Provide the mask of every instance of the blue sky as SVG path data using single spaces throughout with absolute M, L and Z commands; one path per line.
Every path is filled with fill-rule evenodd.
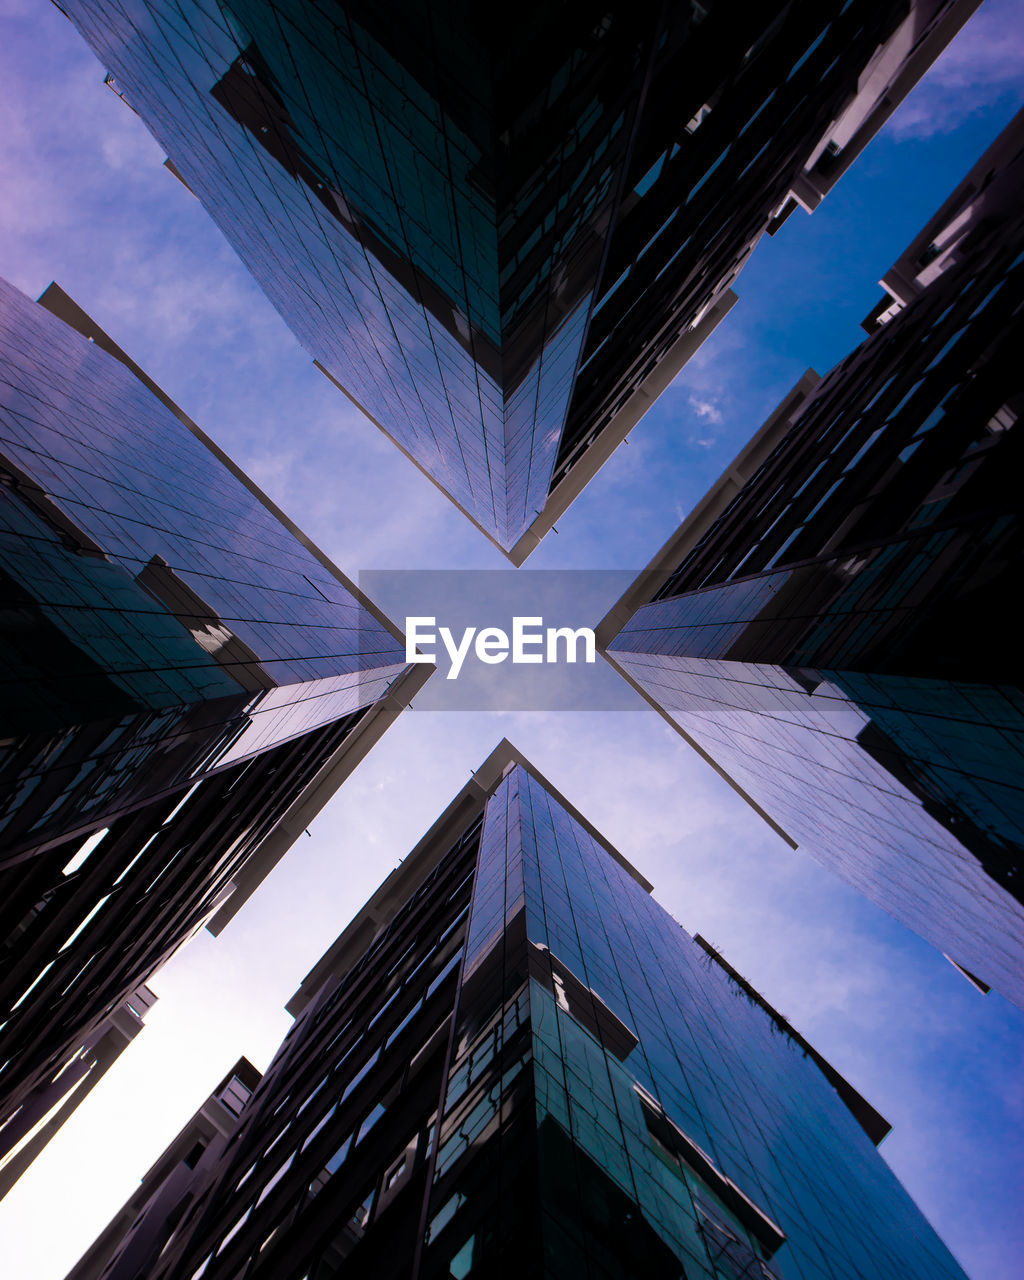
M 402 716 L 222 938 L 200 937 L 153 982 L 160 997 L 146 1030 L 0 1208 L 5 1271 L 19 1280 L 57 1280 L 111 1216 L 170 1137 L 242 1051 L 263 1066 L 289 1024 L 282 1006 L 308 968 L 504 734 L 511 738 L 570 800 L 654 882 L 657 897 L 688 928 L 710 939 L 895 1125 L 881 1151 L 975 1280 L 1008 1280 L 1024 1272 L 1024 1232 L 1021 1225 L 1024 1015 L 994 994 L 982 999 L 941 957 L 801 854 L 790 850 L 637 698 L 634 710 L 558 714 L 413 711 Z M 0 273 L 34 296 L 57 279 L 351 576 L 374 569 L 505 568 L 500 555 L 313 367 L 189 193 L 169 175 L 144 127 L 103 84 L 103 71 L 56 8 L 42 0 L 0 0 L 6 37 L 0 45 Z M 639 569 L 809 364 L 823 372 L 863 336 L 858 324 L 879 296 L 878 277 L 1020 105 L 1024 41 L 1023 0 L 986 0 L 979 13 L 812 218 L 798 213 L 761 245 L 738 282 L 739 304 L 529 561 L 529 569 Z

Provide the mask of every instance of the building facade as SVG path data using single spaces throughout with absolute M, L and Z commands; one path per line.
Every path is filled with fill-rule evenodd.
M 779 830 L 941 950 L 974 981 L 1024 1005 L 1024 707 L 1012 606 L 1022 553 L 1019 496 L 1024 398 L 1019 359 L 1024 291 L 1024 115 L 1018 115 L 885 277 L 886 296 L 865 322 L 871 336 L 823 379 L 808 373 L 600 627 L 597 638 L 609 658 Z
M 144 983 L 112 1008 L 79 1038 L 80 1042 L 74 1050 L 57 1056 L 48 1073 L 36 1081 L 21 1080 L 12 1090 L 12 1098 L 5 1108 L 5 1118 L 0 1127 L 0 1198 L 4 1197 L 144 1027 L 146 1014 L 158 998 Z
M 871 1106 L 707 945 L 692 938 L 650 897 L 650 884 L 505 741 L 317 963 L 288 1006 L 297 1019 L 223 1152 L 197 1168 L 175 1229 L 148 1275 L 155 1280 L 281 1280 L 571 1277 L 876 1280 L 963 1276 L 875 1148 L 889 1127 Z
M 67 1280 L 115 1280 L 120 1276 L 145 1276 L 160 1253 L 183 1210 L 182 1205 L 193 1185 L 200 1162 L 214 1160 L 237 1130 L 243 1111 L 262 1075 L 244 1056 L 231 1069 L 147 1172 L 134 1193 L 68 1275 Z
M 813 209 L 972 12 L 979 0 L 866 0 L 762 7 L 724 3 L 532 4 L 519 8 L 515 22 L 462 2 L 347 1 L 328 10 L 307 0 L 70 1 L 63 8 L 109 70 L 109 83 L 141 117 L 316 363 L 515 563 L 521 563 L 735 301 L 730 286 L 759 238 L 798 206 Z
M 406 665 L 403 637 L 61 290 L 52 285 L 40 306 L 4 283 L 0 288 L 0 500 L 3 613 L 0 684 L 0 1151 L 20 1167 L 140 1027 L 139 992 L 157 968 L 205 922 L 217 931 L 248 897 L 422 683 L 423 675 Z

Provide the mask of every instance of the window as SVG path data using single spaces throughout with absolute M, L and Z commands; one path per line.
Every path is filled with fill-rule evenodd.
M 188 1169 L 194 1170 L 206 1149 L 206 1145 L 202 1141 L 198 1141 L 185 1156 L 183 1162 Z
M 356 1144 L 363 1139 L 376 1124 L 381 1117 L 385 1114 L 385 1108 L 381 1103 L 377 1103 L 363 1121 L 359 1129 L 358 1134 L 355 1140 Z
M 384 1191 L 390 1191 L 403 1176 L 406 1170 L 408 1164 L 408 1160 L 407 1156 L 403 1154 L 399 1161 L 385 1174 L 384 1183 Z
M 334 1175 L 343 1163 L 353 1142 L 351 1133 L 326 1163 L 325 1167 L 328 1173 Z
M 63 952 L 72 946 L 75 941 L 86 928 L 108 901 L 111 895 L 108 894 L 101 898 L 72 933 L 65 941 L 59 949 L 59 952 Z
M 277 1170 L 265 1185 L 256 1202 L 256 1207 L 260 1206 L 288 1171 L 294 1161 L 296 1153 L 293 1152 L 288 1158 Z
M 223 1252 L 234 1238 L 241 1230 L 244 1226 L 252 1212 L 252 1206 L 250 1206 L 224 1237 L 216 1251 L 217 1256 Z
M 88 837 L 69 861 L 62 869 L 62 875 L 66 877 L 77 872 L 99 844 L 109 832 L 109 828 L 104 828 Z

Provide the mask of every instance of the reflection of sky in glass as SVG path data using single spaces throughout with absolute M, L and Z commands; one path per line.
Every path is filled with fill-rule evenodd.
M 508 733 L 645 868 L 677 917 L 701 925 L 743 971 L 843 1066 L 896 1124 L 882 1151 L 973 1274 L 1016 1280 L 1020 1270 L 1015 1169 L 1020 1015 L 995 995 L 981 999 L 943 959 L 802 853 L 790 854 L 653 712 L 576 716 L 401 716 L 342 791 L 268 889 L 213 947 L 200 938 L 160 980 L 161 1020 L 140 1037 L 105 1094 L 93 1093 L 81 1129 L 66 1125 L 52 1152 L 1 1205 L 8 1270 L 32 1280 L 62 1276 L 110 1218 L 163 1145 L 218 1080 L 211 1061 L 267 1060 L 286 1029 L 280 1007 L 302 975 L 503 733 Z M 56 7 L 12 15 L 1 59 L 10 122 L 4 154 L 5 275 L 34 296 L 55 274 L 116 335 L 132 334 L 131 350 L 342 566 L 498 566 L 498 554 L 432 485 L 382 440 L 309 364 L 194 199 L 161 168 L 164 153 L 102 83 L 103 69 Z M 544 566 L 643 565 L 809 363 L 827 369 L 862 337 L 858 323 L 877 299 L 877 278 L 985 147 L 1020 101 L 1018 0 L 986 0 L 954 47 L 811 219 L 798 211 L 743 271 L 740 304 L 690 365 L 534 554 Z M 48 1230 L 54 1202 L 62 1203 L 62 1232 Z M 303 921 L 301 930 L 281 930 L 282 913 Z
M 668 1116 L 765 1213 L 782 1227 L 787 1239 L 771 1262 L 772 1272 L 786 1276 L 928 1278 L 963 1274 L 819 1069 L 725 974 L 636 880 L 520 765 L 501 781 L 487 805 L 467 947 L 466 977 L 516 915 L 526 907 L 528 933 L 598 996 L 640 1041 L 622 1064 L 545 991 L 530 984 L 539 1120 L 552 1115 L 625 1191 L 695 1275 L 714 1275 L 695 1230 L 692 1191 L 655 1156 L 633 1083 L 653 1094 Z
M 857 737 L 873 722 L 895 735 L 915 764 L 936 753 L 936 744 L 898 708 L 909 696 L 940 731 L 957 690 L 940 682 L 823 671 L 814 673 L 817 686 L 810 690 L 779 666 L 630 651 L 625 633 L 616 640 L 615 659 L 790 836 L 831 869 L 985 981 L 1020 1001 L 1024 962 L 1018 941 L 1024 934 L 1024 908 L 990 879 L 985 867 L 949 826 L 936 819 L 896 773 L 867 752 Z M 973 796 L 965 777 L 958 794 L 964 810 L 990 814 L 991 798 Z M 1000 734 L 967 724 L 961 732 L 976 743 Z
M 133 0 L 127 11 L 84 0 L 67 9 L 116 79 L 117 90 L 137 109 L 304 346 L 355 400 L 500 544 L 510 546 L 545 503 L 589 309 L 590 292 L 573 299 L 568 315 L 543 322 L 534 353 L 513 380 L 503 381 L 472 350 L 471 330 L 503 358 L 498 289 L 498 209 L 474 175 L 482 163 L 479 150 L 368 32 L 307 5 L 236 4 L 230 21 L 209 0 L 188 0 L 180 13 Z M 252 134 L 215 99 L 214 90 L 229 75 L 256 80 L 255 60 L 232 67 L 252 42 L 272 93 L 281 139 Z M 390 257 L 413 266 L 449 301 L 429 303 L 388 267 Z M 288 45 L 281 39 L 280 21 L 297 22 L 310 37 Z M 345 118 L 345 138 L 332 137 L 329 121 Z M 271 151 L 282 145 L 296 176 Z M 352 233 L 366 218 L 370 238 Z
M 1 491 L 4 570 L 24 598 L 40 647 L 60 672 L 56 679 L 25 641 L 8 650 L 3 677 L 10 727 L 39 735 L 34 746 L 0 759 L 6 827 L 34 803 L 33 829 L 100 816 L 129 791 L 137 800 L 332 722 L 378 699 L 404 667 L 404 648 L 237 477 L 125 367 L 10 285 L 0 282 L 0 456 L 46 494 L 36 501 L 28 488 Z M 182 601 L 154 594 L 158 580 Z M 68 539 L 99 550 L 70 552 Z M 41 799 L 54 784 L 67 794 Z
M 128 370 L 9 287 L 3 287 L 5 402 L 0 448 L 38 483 L 107 554 L 134 577 L 158 554 L 250 646 L 277 684 L 358 671 L 369 655 L 394 663 L 402 648 L 316 559 Z

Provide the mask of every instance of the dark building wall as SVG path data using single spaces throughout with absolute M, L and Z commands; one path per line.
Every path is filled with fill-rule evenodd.
M 289 1277 L 610 1276 L 718 1277 L 954 1277 L 962 1274 L 877 1153 L 862 1123 L 878 1137 L 885 1123 L 739 978 L 686 934 L 649 895 L 649 885 L 506 744 L 502 744 L 307 978 L 291 1006 L 299 1015 L 205 1192 L 188 1211 L 153 1277 Z
M 156 1001 L 156 995 L 142 984 L 121 1003 L 115 1005 L 93 1029 L 79 1038 L 80 1042 L 57 1068 L 56 1061 L 32 1080 L 21 1080 L 10 1092 L 18 1096 L 5 1100 L 0 1138 L 0 1198 L 5 1196 L 70 1116 L 81 1104 L 143 1027 L 146 1014 Z
M 1024 393 L 1019 367 L 1024 266 L 1024 224 L 1019 207 L 1022 125 L 1018 118 L 925 238 L 913 265 L 918 281 L 905 307 L 886 299 L 890 317 L 801 402 L 793 403 L 781 442 L 681 560 L 650 577 L 650 594 L 610 643 L 610 655 L 786 833 L 962 965 L 1018 1002 L 1024 1000 L 1021 885 L 1024 832 L 1024 717 L 1012 605 L 1021 550 L 1018 485 Z M 957 223 L 956 248 L 930 273 L 935 238 Z M 973 198 L 974 217 L 960 216 Z
M 68 1280 L 137 1280 L 148 1273 L 203 1180 L 205 1168 L 220 1155 L 229 1137 L 236 1131 L 242 1112 L 262 1075 L 245 1057 L 237 1062 L 146 1173 L 137 1189 L 67 1276 Z
M 793 191 L 801 190 L 805 207 L 814 206 L 845 162 L 853 137 L 842 125 L 847 113 L 868 113 L 881 88 L 939 20 L 949 17 L 949 6 L 896 4 L 741 6 L 718 3 L 695 15 L 686 33 L 661 47 L 646 97 L 624 198 L 619 210 L 553 478 L 554 484 L 678 340 L 736 278 L 761 236 L 797 206 Z M 872 80 L 884 49 L 897 42 L 905 49 L 890 72 Z
M 436 864 L 411 898 L 401 904 L 345 973 L 328 975 L 285 1040 L 252 1103 L 252 1116 L 222 1158 L 212 1188 L 190 1211 L 156 1275 L 189 1275 L 214 1246 L 224 1254 L 207 1272 L 230 1274 L 253 1251 L 268 1275 L 301 1275 L 315 1257 L 319 1276 L 332 1275 L 366 1236 L 379 1189 L 390 1208 L 378 1207 L 385 1247 L 380 1276 L 408 1266 L 414 1252 L 428 1170 L 429 1138 L 443 1081 L 480 826 L 478 815 L 460 830 L 449 831 L 432 853 Z
M 0 873 L 0 930 L 4 936 L 0 1002 L 10 1011 L 0 1036 L 6 1063 L 0 1075 L 0 1119 L 13 1116 L 37 1095 L 49 1097 L 55 1077 L 69 1088 L 75 1079 L 61 1072 L 108 1017 L 228 900 L 244 867 L 312 777 L 342 744 L 359 719 L 358 715 L 226 770 L 179 795 L 147 806 L 112 822 L 99 840 L 65 842 Z M 5 1130 L 0 1147 L 15 1136 Z
M 728 286 L 777 213 L 817 202 L 974 8 L 974 0 L 751 7 L 732 4 L 533 4 L 518 10 L 515 23 L 459 0 L 437 4 L 344 4 L 328 11 L 306 0 L 191 0 L 182 8 L 139 0 L 116 10 L 102 0 L 76 0 L 65 9 L 113 75 L 115 87 L 141 116 L 318 365 L 517 563 L 583 486 L 568 475 L 607 429 L 620 440 L 649 401 L 664 360 L 675 371 L 723 315 Z

